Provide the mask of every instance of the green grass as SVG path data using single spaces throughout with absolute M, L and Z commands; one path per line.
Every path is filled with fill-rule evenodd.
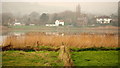
M 17 51 L 13 50 L 12 52 L 12 50 L 4 51 L 2 53 L 2 59 L 3 57 L 2 65 L 5 66 L 62 66 L 64 65 L 62 61 L 58 59 L 58 57 L 59 51 L 55 52 L 56 51 L 46 51 L 50 49 L 55 49 L 59 47 L 44 46 L 40 46 L 37 48 L 39 48 L 44 51 L 26 51 L 28 52 L 22 51 Z M 112 48 L 104 47 L 99 47 L 97 48 L 71 48 L 71 57 L 75 66 L 117 66 L 118 64 L 118 53 L 120 49 L 119 47 Z
M 63 66 L 63 62 L 58 59 L 58 52 L 50 51 L 41 51 L 31 52 L 17 51 L 4 51 L 2 55 L 3 59 L 2 60 L 2 65 L 5 66 Z
M 53 28 L 53 29 L 60 28 L 68 28 L 68 26 L 67 25 L 63 26 L 58 26 L 60 27 L 56 26 L 58 27 L 48 27 L 44 25 L 39 25 L 31 26 L 28 25 L 24 26 L 9 26 L 9 28 L 17 28 L 30 29 L 42 29 L 40 28 L 44 29 L 48 28 L 46 29 L 50 28 L 48 29 Z M 88 28 L 92 28 L 97 26 L 71 26 L 73 27 L 69 27 L 69 29 L 75 29 Z
M 9 26 L 9 28 L 14 28 L 27 29 L 43 29 L 50 28 L 50 27 L 42 26 L 36 25 L 34 26 Z M 56 27 L 52 27 L 51 28 L 55 28 Z
M 41 26 L 10 26 L 8 27 L 15 28 L 37 28 Z
M 71 57 L 73 61 L 75 66 L 117 66 L 118 64 L 118 51 L 83 51 L 79 52 L 71 52 Z

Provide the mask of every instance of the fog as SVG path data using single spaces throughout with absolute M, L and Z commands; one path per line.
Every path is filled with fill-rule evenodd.
M 49 13 L 49 14 L 53 13 L 57 13 L 67 10 L 74 11 L 75 13 L 76 9 L 76 7 L 79 3 L 80 4 L 82 13 L 87 13 L 98 14 L 96 15 L 100 14 L 105 15 L 110 15 L 116 13 L 117 13 L 118 9 L 118 3 L 116 2 L 2 2 L 2 12 L 10 12 L 16 14 L 29 14 L 34 11 L 35 11 L 41 14 L 42 13 Z

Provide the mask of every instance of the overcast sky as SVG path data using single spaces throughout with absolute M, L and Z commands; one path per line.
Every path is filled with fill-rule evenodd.
M 3 2 L 116 2 L 120 1 L 120 0 L 0 0 Z
M 117 13 L 118 7 L 118 0 L 96 0 L 98 1 L 90 0 L 86 0 L 82 1 L 84 0 L 78 1 L 80 0 L 75 1 L 77 0 L 74 1 L 70 0 L 65 0 L 68 2 L 66 2 L 59 0 L 54 1 L 55 0 L 52 0 L 53 2 L 49 2 L 51 0 L 43 0 L 45 1 L 43 2 L 39 2 L 42 0 L 39 0 L 37 3 L 37 0 L 28 0 L 30 1 L 26 0 L 22 1 L 24 0 L 2 0 L 2 12 L 8 12 L 25 14 L 27 13 L 28 14 L 34 11 L 41 13 L 45 12 L 46 13 L 56 13 L 61 12 L 67 10 L 74 11 L 76 10 L 76 6 L 79 4 L 80 4 L 82 12 L 83 13 L 89 13 L 98 14 L 109 15 L 113 13 Z M 20 2 L 15 2 L 18 1 Z M 44 2 L 46 1 L 47 1 L 48 2 Z M 59 2 L 55 2 L 57 1 L 58 1 Z M 101 2 L 96 2 L 99 1 Z

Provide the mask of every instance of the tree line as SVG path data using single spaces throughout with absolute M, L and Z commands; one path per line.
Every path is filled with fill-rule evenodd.
M 31 12 L 30 14 L 20 15 L 16 15 L 13 13 L 4 13 L 0 14 L 2 15 L 2 25 L 7 26 L 9 25 L 7 24 L 13 24 L 15 21 L 18 22 L 22 23 L 26 25 L 32 24 L 39 25 L 44 25 L 50 23 L 54 23 L 56 19 L 57 20 L 63 20 L 64 21 L 66 25 L 76 25 L 76 12 L 68 11 L 62 11 L 64 12 L 50 14 L 46 13 L 41 13 L 41 14 L 37 12 L 33 11 L 35 12 Z M 95 15 L 93 14 L 89 14 L 91 13 L 87 14 L 86 13 L 88 21 L 88 25 L 96 24 L 96 22 Z M 115 17 L 117 16 L 113 15 L 115 19 Z

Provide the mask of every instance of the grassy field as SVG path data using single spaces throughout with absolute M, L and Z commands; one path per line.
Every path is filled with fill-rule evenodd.
M 35 52 L 35 51 L 30 52 L 18 51 L 4 51 L 2 57 L 3 57 L 2 61 L 3 60 L 2 62 L 3 66 L 63 66 L 63 62 L 62 61 L 58 59 L 58 52 L 50 51 L 39 51 Z M 79 52 L 71 52 L 71 57 L 74 63 L 74 66 L 117 66 L 118 64 L 118 51 L 83 51 Z
M 83 51 L 81 52 L 71 52 L 71 56 L 73 60 L 75 66 L 118 66 L 118 51 Z
M 55 29 L 57 27 L 51 27 L 41 26 L 37 25 L 39 26 L 35 25 L 37 26 L 9 26 L 9 28 L 16 29 L 25 29 L 32 30 L 35 29 L 33 30 L 37 29 L 35 30 L 42 29 Z
M 32 50 L 33 49 L 27 50 L 13 50 L 15 49 L 11 50 L 3 51 L 2 54 L 2 65 L 5 66 L 64 66 L 63 60 L 60 60 L 58 56 L 59 56 L 59 52 L 60 52 L 59 50 L 55 51 L 55 50 L 59 48 L 57 47 L 45 46 L 39 46 L 38 49 L 38 51 Z M 119 57 L 118 53 L 120 49 L 119 47 L 103 47 L 87 48 L 71 48 L 70 46 L 70 52 L 71 58 L 73 62 L 73 65 L 76 66 L 117 66 L 118 64 L 118 55 Z
M 2 58 L 3 56 L 2 61 L 2 65 L 5 66 L 63 66 L 63 62 L 62 61 L 58 59 L 58 52 L 48 51 L 42 51 L 34 52 L 36 51 L 31 52 L 17 51 L 4 51 L 2 54 Z
M 65 29 L 66 27 L 70 27 L 70 28 L 95 28 L 95 29 L 97 28 L 100 29 L 100 28 L 102 29 L 102 28 L 104 29 L 107 28 L 107 29 L 118 29 L 119 27 L 116 27 L 116 26 L 110 26 L 109 24 L 108 26 L 71 26 L 71 27 L 66 25 L 65 26 L 59 26 L 59 27 L 64 27 Z M 46 27 L 45 25 L 35 25 L 35 26 L 9 26 L 9 28 L 48 28 L 48 27 Z M 54 28 L 54 27 L 50 27 L 50 28 Z M 57 26 L 58 27 L 58 26 Z

